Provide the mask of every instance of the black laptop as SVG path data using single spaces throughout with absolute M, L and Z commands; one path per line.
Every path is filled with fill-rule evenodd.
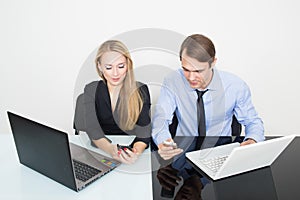
M 34 121 L 7 111 L 9 119 L 16 147 L 20 163 L 66 186 L 76 191 L 79 191 L 91 183 L 117 167 L 121 164 L 120 162 L 85 148 L 69 142 L 67 133 L 57 130 Z

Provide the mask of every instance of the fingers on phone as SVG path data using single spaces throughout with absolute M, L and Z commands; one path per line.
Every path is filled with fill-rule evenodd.
M 130 164 L 134 163 L 137 159 L 138 158 L 137 154 L 133 152 L 134 150 L 133 148 L 133 151 L 132 151 L 126 148 L 120 150 L 119 158 L 121 162 L 126 164 Z
M 162 158 L 166 160 L 170 159 L 179 154 L 183 152 L 183 150 L 179 148 L 175 149 L 174 149 L 171 147 L 165 147 L 167 148 L 163 148 L 158 151 L 158 152 Z

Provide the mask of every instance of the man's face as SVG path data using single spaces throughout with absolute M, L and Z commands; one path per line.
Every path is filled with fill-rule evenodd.
M 214 67 L 216 60 L 210 66 L 208 62 L 200 62 L 197 60 L 186 55 L 186 51 L 184 50 L 182 54 L 182 60 L 181 62 L 184 73 L 184 75 L 187 80 L 192 88 L 197 89 L 205 89 L 211 81 L 213 73 L 212 68 Z

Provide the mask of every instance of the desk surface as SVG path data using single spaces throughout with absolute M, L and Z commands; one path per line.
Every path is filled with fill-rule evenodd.
M 55 199 L 74 200 L 78 199 L 82 200 L 86 199 L 88 200 L 96 198 L 101 199 L 128 199 L 132 200 L 137 199 L 152 199 L 151 167 L 150 160 L 150 150 L 148 149 L 143 153 L 138 161 L 133 165 L 122 165 L 96 181 L 78 193 L 42 175 L 19 163 L 17 154 L 12 135 L 10 134 L 2 134 L 0 137 L 0 144 L 1 148 L 0 155 L 1 160 L 0 173 L 1 181 L 0 185 L 1 191 L 0 195 L 1 199 L 26 200 Z M 70 135 L 70 142 L 77 143 L 96 151 L 101 151 L 90 146 L 87 138 L 83 133 L 79 136 Z M 128 144 L 133 138 L 121 136 L 109 137 L 114 142 Z
M 209 200 L 225 200 L 240 199 L 244 200 L 263 199 L 291 199 L 296 200 L 300 199 L 300 194 L 298 181 L 300 177 L 299 171 L 300 165 L 299 148 L 300 150 L 300 138 L 293 140 L 288 146 L 272 164 L 271 166 L 249 171 L 241 174 L 215 181 L 208 179 L 199 168 L 189 163 L 185 157 L 186 152 L 237 142 L 242 142 L 245 137 L 175 137 L 174 139 L 178 147 L 182 148 L 184 152 L 171 160 L 167 161 L 161 159 L 157 152 L 153 151 L 151 155 L 153 195 L 154 200 L 162 199 L 187 199 L 192 200 L 196 199 Z M 176 176 L 177 178 L 177 186 L 174 185 Z M 267 139 L 271 139 L 275 137 L 267 137 Z
M 153 152 L 151 161 L 152 165 L 152 174 L 153 192 L 153 196 L 155 200 L 162 199 L 187 199 L 192 200 L 197 199 L 210 200 L 214 200 L 216 199 L 213 185 L 211 181 L 204 177 L 198 172 L 186 161 L 185 154 L 187 152 L 211 147 L 234 142 L 243 142 L 243 137 L 175 137 L 174 139 L 178 146 L 184 150 L 184 153 L 174 158 L 170 161 L 166 161 L 162 160 L 158 154 Z M 170 174 L 177 175 L 180 179 L 180 181 L 177 181 L 178 185 L 170 190 L 165 188 L 170 186 L 170 182 L 174 183 L 172 179 L 167 180 Z
M 186 194 L 189 200 L 198 199 L 208 200 L 223 199 L 216 196 L 216 189 L 211 181 L 202 176 L 191 166 L 186 161 L 184 153 L 170 161 L 164 161 L 157 155 L 157 151 L 148 149 L 144 152 L 136 163 L 132 165 L 125 165 L 123 164 L 111 172 L 96 181 L 78 193 L 50 179 L 19 163 L 17 154 L 12 135 L 10 134 L 0 135 L 0 142 L 1 148 L 0 155 L 1 159 L 0 172 L 0 176 L 2 180 L 0 184 L 1 191 L 0 195 L 1 199 L 27 200 L 44 199 L 62 199 L 66 200 L 70 199 L 74 200 L 78 199 L 82 200 L 95 198 L 104 199 L 141 199 L 145 200 L 150 199 L 183 199 L 178 197 L 180 193 Z M 187 152 L 193 150 L 225 144 L 237 141 L 240 142 L 244 139 L 241 137 L 204 138 L 184 137 L 178 137 L 177 144 Z M 178 173 L 181 179 L 176 187 L 173 188 L 173 193 L 163 189 L 161 182 L 158 177 L 163 170 L 170 165 L 178 169 Z M 84 133 L 78 136 L 70 135 L 70 141 L 99 152 L 103 153 L 102 151 L 91 146 L 89 140 Z M 115 143 L 129 144 L 134 138 L 126 136 L 113 136 L 109 138 Z M 300 168 L 299 159 L 296 167 Z M 192 196 L 187 194 L 192 191 Z M 184 186 L 192 186 L 190 187 L 182 187 Z

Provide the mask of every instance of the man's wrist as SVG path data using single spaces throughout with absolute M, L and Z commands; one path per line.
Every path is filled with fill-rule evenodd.
M 252 141 L 256 143 L 258 142 L 254 139 L 252 138 L 251 138 L 246 138 L 245 141 L 253 140 Z

